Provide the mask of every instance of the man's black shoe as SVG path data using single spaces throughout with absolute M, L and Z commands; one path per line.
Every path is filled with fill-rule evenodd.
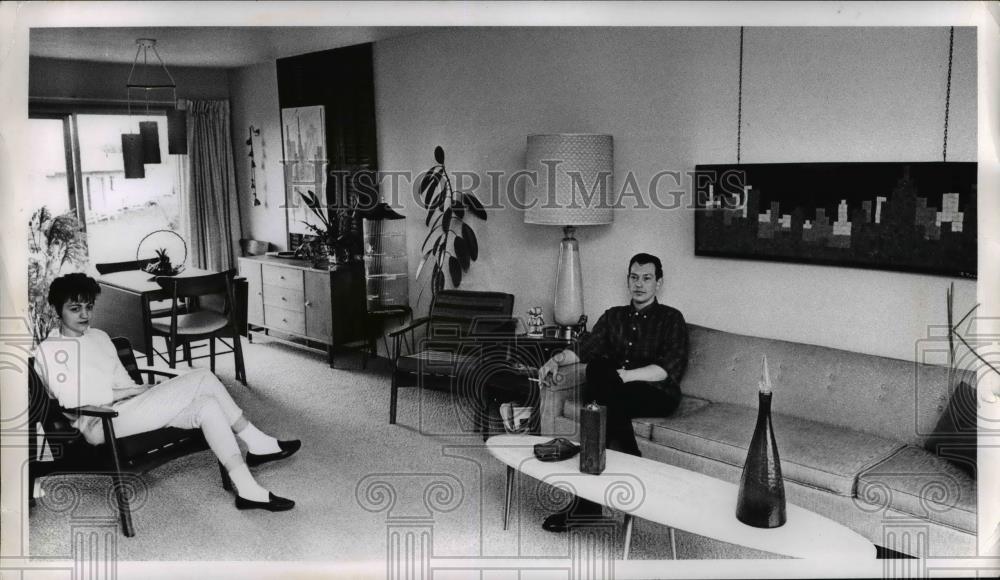
M 549 516 L 543 521 L 542 528 L 547 531 L 557 533 L 566 532 L 570 526 L 583 524 L 600 520 L 603 516 L 602 508 L 599 504 L 586 500 L 578 500 L 578 504 L 572 508 L 555 513 Z
M 246 453 L 246 463 L 248 467 L 253 467 L 268 462 L 289 457 L 301 448 L 301 440 L 297 440 L 277 441 L 280 451 L 275 453 L 258 455 L 250 453 Z

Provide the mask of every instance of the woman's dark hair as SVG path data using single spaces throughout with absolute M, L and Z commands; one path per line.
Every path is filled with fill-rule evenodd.
M 92 278 L 82 273 L 70 273 L 55 279 L 50 285 L 48 294 L 47 301 L 58 313 L 67 302 L 72 301 L 83 303 L 93 303 L 101 291 L 99 284 Z
M 645 265 L 648 264 L 653 264 L 655 268 L 655 276 L 657 280 L 662 279 L 663 275 L 662 265 L 660 259 L 653 255 L 646 253 L 638 253 L 631 258 L 628 267 L 629 272 L 633 264 Z

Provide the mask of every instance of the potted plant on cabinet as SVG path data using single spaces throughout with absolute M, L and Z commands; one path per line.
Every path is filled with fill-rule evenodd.
M 299 194 L 307 206 L 318 219 L 322 225 L 318 225 L 301 220 L 302 222 L 316 237 L 311 246 L 314 264 L 318 266 L 332 262 L 340 264 L 349 263 L 352 259 L 351 250 L 354 234 L 348 228 L 338 234 L 338 229 L 328 216 L 323 206 L 316 195 L 311 189 L 304 194 Z M 348 211 L 351 219 L 355 210 L 352 208 Z

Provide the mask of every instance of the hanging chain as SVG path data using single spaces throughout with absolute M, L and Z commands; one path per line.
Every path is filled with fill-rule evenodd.
M 148 47 L 144 46 L 143 49 L 143 58 L 144 70 L 148 70 Z M 147 87 L 143 92 L 144 94 L 146 109 L 146 115 L 149 115 L 149 90 Z
M 950 29 L 947 82 L 946 101 L 944 125 L 943 146 L 943 161 L 947 162 L 947 147 L 950 109 L 950 96 L 952 80 L 953 57 L 954 35 L 954 25 Z
M 741 135 L 742 113 L 742 91 L 743 69 L 744 45 L 744 27 L 741 26 L 740 31 L 739 65 L 738 88 L 738 109 L 737 132 L 737 164 L 741 163 Z

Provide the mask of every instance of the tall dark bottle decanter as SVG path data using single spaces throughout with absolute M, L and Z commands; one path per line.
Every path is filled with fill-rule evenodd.
M 779 456 L 772 425 L 770 412 L 772 395 L 766 357 L 762 361 L 762 373 L 759 385 L 759 406 L 757 422 L 749 447 L 741 478 L 736 511 L 736 516 L 739 521 L 751 526 L 761 528 L 778 528 L 786 522 L 786 504 Z

